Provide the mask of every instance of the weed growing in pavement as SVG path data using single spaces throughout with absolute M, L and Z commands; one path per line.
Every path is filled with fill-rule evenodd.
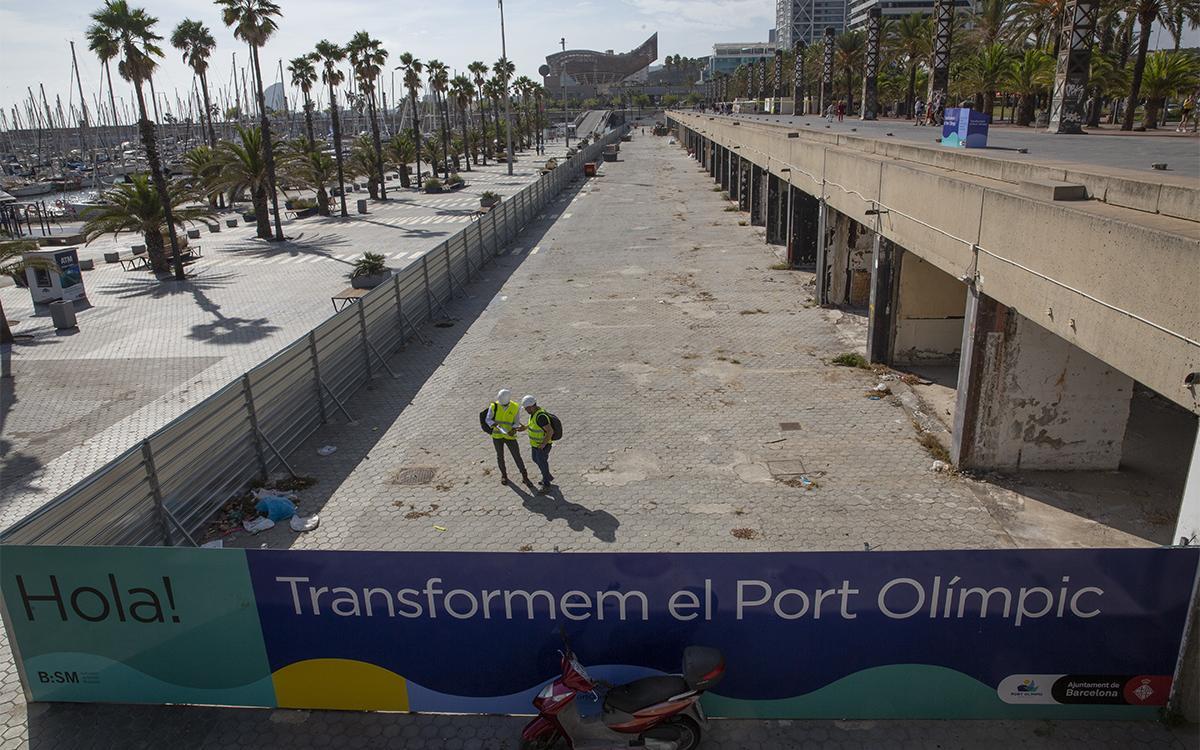
M 923 431 L 918 427 L 917 441 L 921 444 L 934 459 L 940 460 L 948 464 L 952 462 L 949 453 L 933 433 Z
M 853 367 L 861 369 L 871 369 L 870 365 L 862 355 L 855 352 L 850 353 L 844 353 L 836 356 L 830 360 L 831 364 L 848 367 Z
M 761 309 L 761 308 L 757 308 L 752 310 L 748 309 L 740 311 L 739 314 L 741 315 L 745 315 L 766 314 L 767 311 Z
M 780 262 L 769 266 L 770 270 L 782 271 L 787 270 L 793 270 L 792 266 L 788 263 L 784 262 Z
M 739 210 L 739 207 L 735 205 L 730 205 L 732 206 L 726 206 L 724 210 L 727 212 L 735 212 Z
M 748 221 L 744 220 L 740 220 L 738 223 L 739 226 L 748 226 Z
M 723 192 L 721 187 L 717 186 L 718 187 L 714 187 L 710 190 L 713 192 Z
M 746 540 L 754 539 L 758 534 L 755 530 L 748 528 L 738 528 L 731 530 L 732 536 L 739 539 Z

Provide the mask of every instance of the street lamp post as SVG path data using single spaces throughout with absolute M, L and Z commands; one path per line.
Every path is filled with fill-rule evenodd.
M 506 150 L 507 172 L 509 176 L 513 175 L 513 158 L 514 158 L 511 121 L 511 97 L 509 89 L 504 21 L 503 6 L 503 0 L 498 0 L 500 15 L 500 25 L 502 45 L 502 57 L 504 64 L 505 107 L 506 129 Z
M 560 71 L 560 85 L 563 101 L 564 125 L 565 147 L 569 149 L 569 139 L 568 108 L 567 103 L 565 74 L 566 60 L 565 56 Z M 565 36 L 559 39 L 562 50 L 565 54 Z

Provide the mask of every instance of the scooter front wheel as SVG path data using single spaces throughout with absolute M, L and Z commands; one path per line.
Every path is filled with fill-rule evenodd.
M 695 750 L 699 747 L 702 737 L 702 730 L 695 720 L 687 716 L 677 716 L 659 726 L 644 733 L 646 739 L 674 742 L 674 750 Z
M 556 732 L 554 733 L 546 734 L 533 739 L 522 739 L 520 746 L 520 750 L 552 750 L 560 745 L 561 735 Z

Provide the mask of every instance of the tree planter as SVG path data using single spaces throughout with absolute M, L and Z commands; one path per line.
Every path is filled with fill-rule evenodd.
M 445 189 L 451 191 L 455 191 L 460 190 L 467 186 L 465 182 L 460 182 L 447 185 Z
M 226 219 L 226 226 L 230 228 L 236 228 L 238 225 L 238 221 L 236 218 Z
M 480 206 L 483 208 L 490 208 L 494 206 L 499 204 L 501 199 L 498 197 L 487 198 L 481 197 L 480 200 Z
M 351 277 L 351 284 L 353 288 L 364 289 L 370 289 L 379 286 L 387 281 L 392 275 L 390 270 L 382 273 L 358 276 Z
M 426 186 L 423 191 L 428 194 L 436 194 L 444 192 L 444 188 L 440 186 L 435 187 L 433 186 Z
M 301 219 L 310 217 L 318 214 L 318 207 L 311 207 L 309 208 L 301 209 L 296 211 L 296 215 L 297 219 Z

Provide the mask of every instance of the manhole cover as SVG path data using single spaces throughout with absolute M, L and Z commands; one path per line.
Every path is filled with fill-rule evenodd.
M 392 482 L 398 485 L 412 485 L 429 484 L 437 471 L 434 467 L 407 467 L 397 471 L 393 477 Z
M 767 467 L 771 474 L 776 477 L 797 475 L 807 473 L 803 463 L 800 459 L 785 459 L 787 460 L 767 461 Z
M 801 426 L 799 422 L 780 422 L 780 427 L 781 431 L 797 431 L 801 430 Z

